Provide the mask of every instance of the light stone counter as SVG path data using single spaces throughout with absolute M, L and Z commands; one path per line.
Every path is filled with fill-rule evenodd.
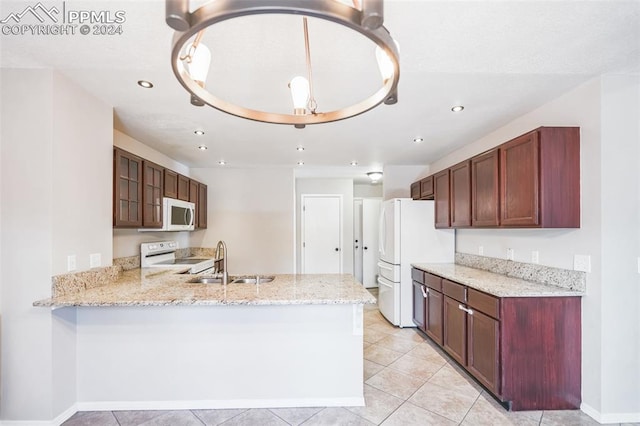
M 442 277 L 498 297 L 551 297 L 584 296 L 584 292 L 547 284 L 544 284 L 499 274 L 456 264 L 438 264 L 416 263 L 411 266 Z
M 52 298 L 34 302 L 34 306 L 45 307 L 90 306 L 109 306 L 226 305 L 316 305 L 339 304 L 375 304 L 376 300 L 351 274 L 299 275 L 275 275 L 274 281 L 260 285 L 232 283 L 226 285 L 216 284 L 186 283 L 197 275 L 179 274 L 175 270 L 155 269 L 134 269 L 122 272 L 104 285 L 90 288 L 82 288 L 77 291 L 56 295 Z

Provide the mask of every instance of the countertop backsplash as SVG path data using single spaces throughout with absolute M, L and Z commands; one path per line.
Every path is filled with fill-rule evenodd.
M 586 292 L 586 272 L 562 269 L 536 264 L 525 263 L 502 259 L 482 256 L 464 253 L 455 253 L 455 263 L 460 265 L 483 270 L 525 280 L 546 284 L 577 291 Z

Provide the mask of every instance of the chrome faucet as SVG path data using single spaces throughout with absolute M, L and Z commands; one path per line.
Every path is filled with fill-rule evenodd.
M 227 247 L 224 241 L 220 240 L 217 244 L 215 254 L 216 275 L 222 277 L 223 285 L 226 285 L 228 282 L 227 254 Z M 220 260 L 222 260 L 223 265 L 221 273 L 220 269 Z M 222 257 L 220 257 L 220 252 L 222 249 Z

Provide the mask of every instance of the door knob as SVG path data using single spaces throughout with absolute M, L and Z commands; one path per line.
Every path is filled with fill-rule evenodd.
M 369 248 L 365 246 L 364 249 L 365 250 L 367 250 Z
M 355 248 L 356 249 L 358 249 L 360 247 L 356 245 Z
M 338 250 L 339 252 L 339 248 L 335 248 L 336 253 Z

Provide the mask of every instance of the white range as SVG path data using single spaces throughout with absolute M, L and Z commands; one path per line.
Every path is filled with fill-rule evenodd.
M 188 269 L 186 273 L 195 274 L 205 271 L 214 267 L 215 259 L 211 258 L 190 257 L 182 258 L 176 258 L 175 254 L 179 247 L 177 241 L 162 241 L 164 242 L 141 243 L 141 268 L 163 268 Z

